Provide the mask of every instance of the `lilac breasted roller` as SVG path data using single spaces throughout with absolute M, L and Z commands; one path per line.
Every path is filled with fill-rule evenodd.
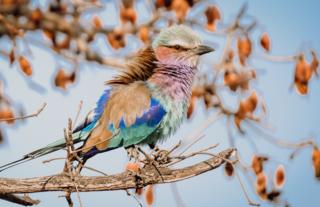
M 96 107 L 93 111 L 93 116 L 84 122 L 73 131 L 73 137 L 74 143 L 82 143 L 80 148 L 79 155 L 84 161 L 93 156 L 99 153 L 122 147 L 128 148 L 135 145 L 145 144 L 154 145 L 158 142 L 167 138 L 176 131 L 186 116 L 190 97 L 192 84 L 197 68 L 199 56 L 207 53 L 213 51 L 211 47 L 203 45 L 198 35 L 193 32 L 190 28 L 182 25 L 175 25 L 162 30 L 154 40 L 151 45 L 139 52 L 127 65 L 125 72 L 108 81 L 107 84 L 108 88 L 104 91 L 97 103 Z M 66 144 L 64 138 L 42 148 L 25 155 L 22 159 L 7 164 L 0 167 L 0 171 L 24 162 L 50 153 L 65 148 Z

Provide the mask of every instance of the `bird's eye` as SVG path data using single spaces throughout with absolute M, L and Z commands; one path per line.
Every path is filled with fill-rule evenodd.
M 174 49 L 179 50 L 181 49 L 181 46 L 179 45 L 174 45 Z

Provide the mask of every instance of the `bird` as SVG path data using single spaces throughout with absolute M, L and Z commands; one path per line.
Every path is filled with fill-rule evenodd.
M 100 153 L 123 147 L 128 150 L 137 145 L 149 145 L 152 149 L 157 143 L 162 142 L 175 133 L 186 117 L 192 90 L 192 86 L 193 80 L 198 69 L 199 57 L 215 50 L 211 47 L 203 44 L 200 36 L 189 27 L 184 25 L 174 25 L 161 30 L 151 43 L 135 55 L 126 65 L 126 70 L 105 83 L 107 87 L 97 102 L 92 114 L 86 120 L 73 130 L 72 139 L 75 144 L 82 143 L 78 150 L 78 156 L 82 158 L 84 163 L 90 158 Z M 66 142 L 64 138 L 25 155 L 20 159 L 4 165 L 0 167 L 0 172 L 4 170 L 27 161 L 46 155 L 66 147 Z

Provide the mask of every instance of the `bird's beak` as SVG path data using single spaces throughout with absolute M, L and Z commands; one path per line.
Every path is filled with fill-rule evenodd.
M 200 55 L 201 55 L 211 52 L 215 51 L 216 50 L 211 47 L 205 45 L 201 45 L 199 46 L 198 46 L 195 48 L 194 49 L 195 54 Z

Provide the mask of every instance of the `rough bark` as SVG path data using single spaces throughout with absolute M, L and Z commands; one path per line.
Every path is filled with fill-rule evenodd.
M 158 184 L 175 182 L 186 179 L 191 178 L 211 170 L 215 169 L 223 164 L 227 158 L 229 158 L 234 151 L 234 149 L 228 149 L 217 154 L 217 156 L 184 168 L 176 169 L 171 169 L 163 167 L 156 168 L 153 166 L 147 166 L 141 169 L 141 171 L 138 175 L 128 171 L 110 176 L 75 176 L 74 181 L 66 174 L 60 174 L 49 176 L 30 178 L 0 178 L 0 194 L 28 193 L 32 193 L 50 191 L 66 191 L 77 192 L 75 185 L 76 185 L 79 192 L 101 191 L 122 190 L 141 187 L 151 184 Z

